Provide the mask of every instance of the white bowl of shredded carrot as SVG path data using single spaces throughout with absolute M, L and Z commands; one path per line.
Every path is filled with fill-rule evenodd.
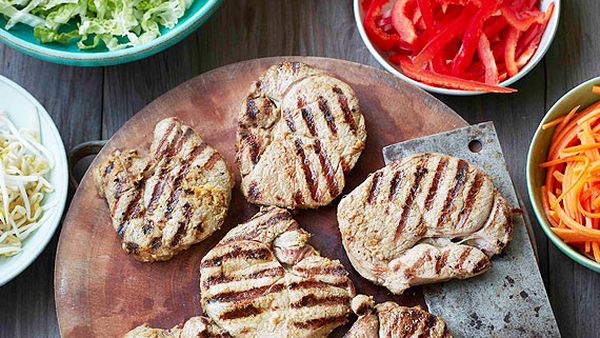
M 580 264 L 600 273 L 600 78 L 595 78 L 584 83 L 573 89 L 559 100 L 549 111 L 542 121 L 535 134 L 528 153 L 527 181 L 530 198 L 539 223 L 549 238 L 561 251 Z

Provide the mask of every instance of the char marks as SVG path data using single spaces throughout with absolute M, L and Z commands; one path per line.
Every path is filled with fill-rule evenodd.
M 337 95 L 338 93 L 338 103 L 339 103 L 343 113 L 346 122 L 349 126 L 352 133 L 356 134 L 358 128 L 348 104 L 348 100 L 346 96 L 343 92 L 339 87 L 334 87 L 333 90 Z
M 448 158 L 442 158 L 438 163 L 434 177 L 432 183 L 425 201 L 425 210 L 429 211 L 432 207 L 439 187 L 440 182 L 447 167 L 448 162 Z
M 421 188 L 421 182 L 427 173 L 428 171 L 426 167 L 427 159 L 421 159 L 418 165 L 414 174 L 414 180 L 412 185 L 405 200 L 401 215 L 396 231 L 394 239 L 396 242 L 401 236 L 407 221 L 409 215 L 413 207 L 413 204 Z
M 311 109 L 308 107 L 306 107 L 301 109 L 301 114 L 306 124 L 311 136 L 315 137 L 319 137 L 317 132 L 313 114 L 312 113 Z
M 390 183 L 390 189 L 388 199 L 390 202 L 395 199 L 401 187 L 402 183 L 404 179 L 404 172 L 400 170 L 396 171 Z
M 302 167 L 306 182 L 308 186 L 311 196 L 314 201 L 319 201 L 318 194 L 317 195 L 318 189 L 318 183 L 317 178 L 313 170 L 310 165 L 310 162 L 307 157 L 303 149 L 304 145 L 300 139 L 296 139 L 294 143 L 295 145 L 297 155 L 300 157 Z
M 347 295 L 338 296 L 332 295 L 323 297 L 319 297 L 313 294 L 307 294 L 297 301 L 290 304 L 291 308 L 299 308 L 319 306 L 328 305 L 335 305 L 347 303 L 352 299 Z
M 322 327 L 329 324 L 335 324 L 344 323 L 347 321 L 347 317 L 344 313 L 344 315 L 329 316 L 311 319 L 300 322 L 294 322 L 293 325 L 298 328 L 305 329 L 310 329 L 314 330 Z
M 248 290 L 241 290 L 227 291 L 220 293 L 214 295 L 207 299 L 207 303 L 222 302 L 226 303 L 229 302 L 240 302 L 254 299 L 262 297 L 274 293 L 278 293 L 284 289 L 284 284 L 274 284 L 258 287 L 252 288 Z
M 462 190 L 467 180 L 468 176 L 468 172 L 469 164 L 463 159 L 458 160 L 457 169 L 456 175 L 454 179 L 454 183 L 452 187 L 449 191 L 444 204 L 440 218 L 439 218 L 437 226 L 442 227 L 448 220 L 449 214 L 452 208 L 454 199 L 457 197 Z
M 234 259 L 245 259 L 260 260 L 264 261 L 272 258 L 272 254 L 270 249 L 266 248 L 244 250 L 238 247 L 236 249 L 218 257 L 214 257 L 209 260 L 204 260 L 201 264 L 201 268 L 205 268 L 221 266 L 226 261 Z
M 472 210 L 475 203 L 475 200 L 483 184 L 484 178 L 480 173 L 477 173 L 471 186 L 468 191 L 463 210 L 460 213 L 460 218 L 457 224 L 457 228 L 461 228 L 467 220 Z
M 379 192 L 379 189 L 382 176 L 383 172 L 378 172 L 373 175 L 367 201 L 368 204 L 372 204 L 375 200 Z
M 323 96 L 319 96 L 318 99 L 318 104 L 319 108 L 323 114 L 324 117 L 329 129 L 333 135 L 337 136 L 337 127 L 335 123 L 335 119 L 333 115 L 332 114 L 327 101 Z
M 290 110 L 285 108 L 283 112 L 285 121 L 290 131 L 294 133 L 296 132 L 296 129 L 294 120 Z
M 328 190 L 331 196 L 336 196 L 339 194 L 339 190 L 338 185 L 336 181 L 335 172 L 326 153 L 322 148 L 319 140 L 315 140 L 314 146 L 315 152 L 318 156 L 321 167 L 321 171 L 325 178 L 327 183 Z

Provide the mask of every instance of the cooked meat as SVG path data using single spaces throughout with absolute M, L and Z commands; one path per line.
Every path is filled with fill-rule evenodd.
M 387 302 L 374 306 L 371 298 L 363 295 L 358 295 L 352 300 L 353 309 L 359 317 L 348 332 L 346 333 L 345 338 L 374 338 L 385 337 L 408 338 L 412 337 L 417 338 L 423 337 L 436 338 L 451 338 L 444 321 L 419 307 L 405 307 L 393 302 Z
M 309 233 L 302 229 L 287 210 L 276 207 L 268 207 L 263 209 L 249 221 L 231 230 L 202 260 L 200 271 L 201 300 L 204 311 L 214 322 L 235 337 L 325 337 L 334 329 L 345 324 L 351 309 L 350 302 L 354 294 L 354 287 L 341 263 L 321 256 L 313 247 L 307 244 Z
M 250 92 L 243 101 L 239 117 L 237 133 L 237 157 L 242 177 L 242 190 L 249 202 L 261 205 L 274 205 L 291 209 L 300 208 L 314 208 L 328 204 L 342 192 L 345 184 L 345 176 L 354 166 L 365 146 L 366 133 L 364 119 L 360 110 L 358 100 L 352 88 L 342 81 L 304 64 L 296 62 L 285 62 L 271 67 L 252 86 Z
M 426 284 L 457 278 L 463 279 L 483 273 L 490 267 L 490 257 L 501 252 L 511 238 L 512 226 L 510 205 L 495 189 L 489 176 L 480 169 L 464 160 L 434 153 L 428 153 L 411 156 L 394 162 L 372 174 L 352 192 L 343 198 L 338 207 L 338 219 L 344 247 L 353 266 L 364 277 L 398 294 L 413 285 Z
M 124 338 L 194 338 L 198 337 L 215 338 L 227 338 L 231 336 L 217 326 L 207 317 L 193 317 L 186 321 L 183 326 L 178 325 L 170 329 L 161 329 L 151 328 L 144 324 L 135 328 L 124 336 Z
M 222 225 L 228 209 L 231 197 L 231 190 L 235 182 L 224 160 L 218 152 L 206 143 L 189 127 L 184 125 L 175 119 L 171 118 L 160 121 L 155 128 L 149 156 L 142 156 L 138 150 L 116 151 L 97 167 L 94 172 L 97 187 L 101 195 L 107 200 L 115 230 L 122 241 L 122 247 L 127 253 L 131 253 L 140 261 L 168 260 L 177 253 L 204 239 L 215 231 Z

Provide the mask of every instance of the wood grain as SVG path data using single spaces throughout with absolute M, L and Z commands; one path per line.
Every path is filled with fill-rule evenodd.
M 57 254 L 55 279 L 57 308 L 61 331 L 64 337 L 100 336 L 111 337 L 121 335 L 145 321 L 160 327 L 170 327 L 200 312 L 198 281 L 198 269 L 201 258 L 228 230 L 252 216 L 258 209 L 245 201 L 238 184 L 234 189 L 232 202 L 226 224 L 217 234 L 170 261 L 161 263 L 145 264 L 125 255 L 113 230 L 106 203 L 98 194 L 89 170 L 75 195 L 63 225 Z M 175 88 L 151 103 L 130 119 L 112 138 L 99 155 L 92 166 L 116 149 L 130 149 L 142 146 L 149 147 L 150 136 L 156 123 L 164 118 L 174 116 L 193 127 L 206 142 L 214 146 L 233 168 L 235 161 L 235 130 L 240 103 L 252 82 L 271 65 L 283 61 L 283 58 L 265 58 L 233 64 L 203 74 Z M 381 150 L 385 145 L 466 125 L 465 121 L 430 95 L 399 80 L 387 73 L 377 69 L 350 62 L 321 58 L 297 58 L 289 59 L 302 61 L 333 74 L 351 85 L 358 95 L 366 123 L 368 135 L 367 147 L 348 178 L 346 193 L 365 179 L 368 174 L 384 165 Z M 336 219 L 336 201 L 327 207 L 298 213 L 296 217 L 302 226 L 312 234 L 311 243 L 326 256 L 341 260 L 351 273 L 357 292 L 372 295 L 379 301 L 394 299 L 408 306 L 420 302 L 419 294 L 410 294 L 400 297 L 390 297 L 389 292 L 365 280 L 352 270 L 342 246 Z M 239 182 L 239 174 L 234 167 L 234 173 Z M 81 247 L 88 248 L 83 253 Z
M 110 136 L 139 109 L 171 88 L 205 71 L 238 61 L 267 56 L 290 55 L 305 55 L 324 56 L 349 60 L 369 65 L 377 65 L 361 41 L 355 26 L 350 0 L 237 0 L 225 2 L 208 22 L 188 38 L 164 52 L 142 61 L 114 67 L 87 69 L 59 66 L 35 60 L 0 44 L 0 74 L 7 76 L 31 90 L 55 119 L 68 149 L 79 142 Z M 528 76 L 516 83 L 520 93 L 507 96 L 498 95 L 464 98 L 437 96 L 471 123 L 491 120 L 495 122 L 514 182 L 527 207 L 528 215 L 533 216 L 526 194 L 524 168 L 526 152 L 534 130 L 546 110 L 570 88 L 583 81 L 600 74 L 600 37 L 597 33 L 597 15 L 600 11 L 600 3 L 596 0 L 563 1 L 560 27 L 554 42 L 544 61 Z M 588 319 L 595 313 L 600 302 L 600 276 L 573 262 L 550 244 L 538 227 L 534 225 L 540 257 L 541 269 L 560 328 L 565 337 L 600 337 L 600 321 Z M 56 241 L 54 241 L 30 268 L 10 283 L 0 289 L 0 337 L 58 336 L 52 281 L 53 264 Z M 59 78 L 63 87 L 55 87 Z

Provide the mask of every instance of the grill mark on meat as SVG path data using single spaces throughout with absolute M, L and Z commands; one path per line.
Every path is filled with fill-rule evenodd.
M 301 191 L 299 190 L 294 193 L 293 198 L 296 205 L 303 205 L 304 203 L 304 198 Z
M 337 94 L 338 99 L 338 103 L 339 103 L 343 113 L 346 122 L 349 126 L 353 134 L 356 134 L 357 130 L 358 129 L 355 121 L 351 111 L 348 105 L 347 97 L 339 87 L 333 87 L 333 91 Z
M 181 185 L 184 178 L 187 174 L 191 165 L 204 151 L 207 147 L 207 144 L 203 142 L 200 144 L 195 146 L 181 168 L 173 183 L 170 196 L 166 208 L 165 207 L 164 219 L 169 219 L 171 215 L 179 201 L 179 197 L 182 191 Z
M 302 163 L 302 167 L 307 185 L 308 185 L 311 196 L 313 200 L 318 202 L 319 200 L 317 193 L 318 188 L 318 184 L 316 176 L 313 171 L 307 158 L 303 148 L 303 144 L 301 140 L 295 139 L 295 145 L 297 154 L 300 158 Z
M 321 144 L 319 140 L 315 140 L 314 147 L 315 152 L 318 156 L 321 167 L 321 170 L 326 180 L 327 184 L 328 190 L 331 196 L 337 196 L 339 192 L 338 185 L 335 178 L 335 173 L 333 168 L 327 156 L 326 152 L 322 151 Z
M 301 114 L 304 120 L 311 135 L 311 136 L 316 137 L 318 136 L 315 123 L 314 121 L 314 117 L 312 113 L 312 110 L 308 107 L 301 109 Z
M 250 148 L 249 150 L 252 163 L 255 164 L 257 163 L 260 157 L 258 153 L 259 149 L 258 143 L 256 135 L 252 134 L 249 130 L 244 128 L 245 129 L 241 129 L 240 134 L 241 140 L 247 144 Z
M 303 95 L 299 95 L 297 98 L 297 108 L 299 109 L 304 107 L 305 105 L 305 97 Z
M 323 96 L 319 96 L 318 99 L 318 106 L 321 111 L 323 114 L 329 129 L 333 135 L 337 135 L 337 127 L 335 121 L 335 119 L 331 112 L 327 101 Z
M 285 121 L 290 131 L 295 133 L 296 131 L 296 129 L 293 117 L 291 114 L 291 112 L 289 109 L 285 109 L 283 112 Z
M 293 325 L 298 328 L 305 329 L 317 329 L 324 326 L 328 324 L 340 323 L 341 322 L 346 322 L 347 319 L 345 314 L 341 315 L 329 316 L 318 318 L 302 321 L 304 322 L 294 322 Z
M 297 308 L 312 307 L 322 305 L 335 305 L 342 304 L 350 302 L 351 298 L 347 295 L 339 296 L 334 296 L 318 297 L 313 294 L 306 294 L 302 298 L 295 302 L 290 304 L 291 308 Z
M 174 155 L 180 152 L 182 147 L 186 143 L 193 133 L 192 128 L 187 128 L 183 134 L 178 131 L 176 136 L 172 141 L 172 146 L 165 149 L 166 153 L 160 160 L 162 161 L 163 165 L 160 170 L 157 184 L 155 184 L 150 200 L 147 207 L 148 211 L 154 211 L 159 200 L 164 190 L 165 186 L 169 180 L 165 179 L 165 175 L 167 175 L 168 171 L 168 167 L 171 162 Z
M 265 261 L 271 259 L 272 255 L 271 251 L 267 248 L 262 248 L 246 250 L 243 250 L 239 247 L 233 247 L 234 250 L 217 257 L 206 260 L 201 263 L 201 268 L 205 268 L 221 266 L 225 261 L 235 259 L 245 259 L 260 260 Z
M 253 288 L 248 290 L 230 291 L 219 293 L 212 296 L 207 299 L 207 303 L 224 302 L 237 302 L 254 299 L 270 294 L 279 292 L 283 290 L 284 286 L 283 284 L 274 284 Z
M 111 173 L 113 168 L 114 168 L 114 162 L 112 161 L 105 167 L 104 172 L 104 174 L 105 176 Z
M 448 221 L 449 214 L 454 200 L 458 195 L 464 186 L 466 182 L 468 173 L 468 163 L 462 159 L 458 161 L 456 177 L 454 178 L 455 184 L 449 192 L 447 196 L 443 207 L 442 212 L 437 224 L 437 227 L 440 227 Z
M 185 203 L 183 207 L 185 210 L 183 218 L 178 224 L 178 228 L 177 231 L 173 237 L 171 241 L 171 246 L 175 246 L 179 244 L 181 238 L 185 232 L 187 221 L 191 219 L 190 218 L 192 211 L 191 205 L 189 203 Z M 201 226 L 199 225 L 196 227 L 198 228 Z
M 421 159 L 418 165 L 414 174 L 414 181 L 408 195 L 405 200 L 400 219 L 395 234 L 394 241 L 397 241 L 399 239 L 406 224 L 408 216 L 412 208 L 412 206 L 417 195 L 421 188 L 421 182 L 423 178 L 424 178 L 428 171 L 426 165 L 427 159 Z
M 340 282 L 342 283 L 328 283 L 315 280 L 305 280 L 303 281 L 290 283 L 287 288 L 291 290 L 296 290 L 314 288 L 321 288 L 334 286 L 335 287 L 345 287 L 347 283 Z
M 415 273 L 418 269 L 422 267 L 425 262 L 431 260 L 430 250 L 427 250 L 409 267 L 404 271 L 404 274 L 405 278 L 409 278 L 413 277 Z
M 467 197 L 465 201 L 463 210 L 461 210 L 459 220 L 457 224 L 457 229 L 460 229 L 468 219 L 469 216 L 472 211 L 474 204 L 475 199 L 481 188 L 483 184 L 484 178 L 481 173 L 477 173 L 473 182 L 467 194 Z
M 147 220 L 142 227 L 142 230 L 145 235 L 148 235 L 154 228 L 154 222 L 151 220 Z
M 265 228 L 269 228 L 282 221 L 289 220 L 291 219 L 291 215 L 288 211 L 284 211 L 274 215 L 266 220 L 262 220 L 252 231 L 245 233 L 229 238 L 225 240 L 226 243 L 235 242 L 235 241 L 252 239 L 257 237 Z
M 329 275 L 342 276 L 346 276 L 347 272 L 346 271 L 343 267 L 338 266 L 336 267 L 322 267 L 300 268 L 296 268 L 295 270 L 300 273 L 303 273 L 311 275 Z
M 382 175 L 382 172 L 378 172 L 373 175 L 373 177 L 369 191 L 368 199 L 367 200 L 368 204 L 372 204 L 376 198 L 379 192 L 379 187 Z
M 439 274 L 444 266 L 445 266 L 449 255 L 449 251 L 444 251 L 439 260 L 437 261 L 436 266 L 436 273 Z
M 470 247 L 465 248 L 464 250 L 459 257 L 459 259 L 455 267 L 456 269 L 460 269 L 464 267 L 463 266 L 467 258 L 470 254 L 472 252 L 473 248 L 469 246 Z
M 257 186 L 257 182 L 251 182 L 248 187 L 248 194 L 251 199 L 255 201 L 260 199 L 261 195 L 260 191 L 259 191 Z
M 424 338 L 430 336 L 431 336 L 432 330 L 434 330 L 437 325 L 438 321 L 436 317 L 432 315 L 428 314 L 427 317 L 425 324 L 425 328 L 423 333 L 421 333 L 419 337 L 423 337 Z
M 155 252 L 156 251 L 161 247 L 162 243 L 161 239 L 160 237 L 156 237 L 154 238 L 153 238 L 150 244 L 151 250 L 152 248 Z
M 259 110 L 256 106 L 255 102 L 253 98 L 248 98 L 246 105 L 246 114 L 250 120 L 255 121 L 257 116 L 259 112 Z
M 399 333 L 401 332 L 405 337 L 409 337 L 413 335 L 418 328 L 420 323 L 423 321 L 423 312 L 417 310 L 411 309 L 402 312 L 403 321 L 402 319 L 402 329 L 397 331 Z
M 284 273 L 283 269 L 279 267 L 273 267 L 258 271 L 256 271 L 248 275 L 238 276 L 225 276 L 221 274 L 214 276 L 210 276 L 204 281 L 203 285 L 207 288 L 214 285 L 232 282 L 235 281 L 256 279 L 268 277 L 282 277 Z
M 123 215 L 123 220 L 117 230 L 117 233 L 120 238 L 123 238 L 127 225 L 131 219 L 139 217 L 140 211 L 140 201 L 142 194 L 142 189 L 138 188 L 135 193 L 134 197 L 129 203 Z
M 215 150 L 204 165 L 204 169 L 209 170 L 209 171 L 213 169 L 214 166 L 220 158 L 219 154 Z
M 439 185 L 448 163 L 448 158 L 442 158 L 439 162 L 437 166 L 436 171 L 432 183 L 425 201 L 425 210 L 428 211 L 432 208 Z
M 401 187 L 401 183 L 403 182 L 404 178 L 404 172 L 400 170 L 398 171 L 397 171 L 392 179 L 390 184 L 390 188 L 388 200 L 391 201 L 396 197 Z
M 255 306 L 251 304 L 248 304 L 243 306 L 234 308 L 234 309 L 224 312 L 219 316 L 220 319 L 225 320 L 241 319 L 242 318 L 249 317 L 263 313 L 263 309 Z
M 489 262 L 487 260 L 483 259 L 477 263 L 473 269 L 474 274 L 475 273 L 478 273 L 485 270 L 489 266 Z
M 167 139 L 176 125 L 177 124 L 175 120 L 171 120 L 171 122 L 167 128 L 166 132 L 163 135 L 158 144 L 156 153 L 155 158 L 159 158 L 163 156 L 162 152 L 164 151 L 163 146 L 164 146 Z

